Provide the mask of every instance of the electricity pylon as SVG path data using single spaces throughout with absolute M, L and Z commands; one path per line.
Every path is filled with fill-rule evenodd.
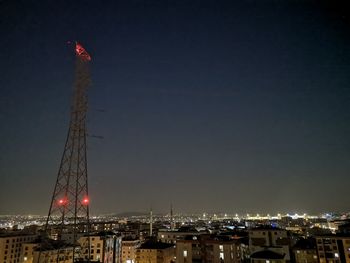
M 89 201 L 88 188 L 87 165 L 86 142 L 87 133 L 86 128 L 87 98 L 87 89 L 90 84 L 90 78 L 89 65 L 91 58 L 82 45 L 76 42 L 75 46 L 76 62 L 73 100 L 71 107 L 71 118 L 66 141 L 55 185 L 47 218 L 45 227 L 45 231 L 48 237 L 57 241 L 64 245 L 62 250 L 67 250 L 68 246 L 72 248 L 71 254 L 72 262 L 81 260 L 81 252 L 85 254 L 86 260 L 90 261 L 90 244 L 86 244 L 85 248 L 79 247 L 78 240 L 81 235 L 89 235 L 90 230 L 89 221 Z M 57 253 L 57 263 L 59 260 L 60 253 Z M 86 242 L 90 243 L 88 237 Z

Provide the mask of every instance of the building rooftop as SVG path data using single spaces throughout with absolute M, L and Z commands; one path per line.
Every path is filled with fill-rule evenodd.
M 160 242 L 147 241 L 149 242 L 146 242 L 142 244 L 141 243 L 140 249 L 166 249 L 172 247 L 174 247 L 174 245 L 172 244 Z
M 60 250 L 68 249 L 72 249 L 74 245 L 70 244 L 69 244 L 63 241 L 60 241 L 48 239 L 43 239 L 45 240 L 40 241 L 39 245 L 34 249 L 37 251 L 49 251 L 61 249 Z
M 350 233 L 337 233 L 335 234 L 321 234 L 316 236 L 316 238 L 337 238 L 335 237 L 344 238 L 350 238 Z
M 285 255 L 286 254 L 280 254 L 270 250 L 266 249 L 266 250 L 256 252 L 252 254 L 251 255 L 250 257 L 254 259 L 266 259 L 264 260 L 273 259 L 283 259 Z
M 260 225 L 258 226 L 249 230 L 254 231 L 265 230 L 280 231 L 284 231 L 286 230 L 278 227 L 274 227 L 270 225 Z
M 17 237 L 29 236 L 33 236 L 36 234 L 30 233 L 29 233 L 21 231 L 18 231 L 14 232 L 10 232 L 0 233 L 0 238 L 12 237 L 16 237 L 19 236 Z
M 316 249 L 316 240 L 314 238 L 310 238 L 306 239 L 302 238 L 303 239 L 298 240 L 294 247 L 292 248 L 294 249 L 298 249 L 302 250 L 309 249 Z

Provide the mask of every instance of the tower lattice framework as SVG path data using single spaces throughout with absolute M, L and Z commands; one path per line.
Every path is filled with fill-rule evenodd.
M 65 243 L 73 248 L 73 262 L 79 260 L 76 252 L 78 245 L 78 238 L 83 234 L 88 235 L 90 231 L 89 220 L 89 204 L 87 163 L 86 142 L 87 133 L 86 128 L 87 100 L 87 89 L 90 84 L 90 75 L 89 66 L 91 58 L 85 49 L 78 43 L 75 44 L 76 64 L 74 86 L 74 92 L 71 109 L 71 118 L 66 141 L 55 185 L 46 223 L 45 230 L 49 237 L 58 241 Z M 90 255 L 90 244 L 88 243 L 84 252 L 89 261 Z

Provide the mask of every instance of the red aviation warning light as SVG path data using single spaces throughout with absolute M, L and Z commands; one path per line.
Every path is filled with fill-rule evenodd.
M 89 203 L 89 201 L 88 197 L 85 197 L 82 201 L 83 206 L 84 205 L 88 205 Z
M 91 56 L 88 53 L 80 43 L 76 42 L 76 48 L 75 46 L 76 55 L 80 57 L 81 59 L 85 61 L 89 61 L 91 60 Z
M 58 201 L 58 205 L 61 206 L 68 204 L 67 203 L 67 199 L 65 198 L 60 199 Z

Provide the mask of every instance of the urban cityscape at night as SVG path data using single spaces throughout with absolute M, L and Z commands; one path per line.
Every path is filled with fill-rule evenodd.
M 1 0 L 0 5 L 0 67 L 2 74 L 0 85 L 1 152 L 0 157 L 0 263 L 293 263 L 350 263 L 350 135 L 350 5 L 344 0 L 242 0 L 238 1 L 220 0 L 127 0 L 107 1 L 85 0 Z

